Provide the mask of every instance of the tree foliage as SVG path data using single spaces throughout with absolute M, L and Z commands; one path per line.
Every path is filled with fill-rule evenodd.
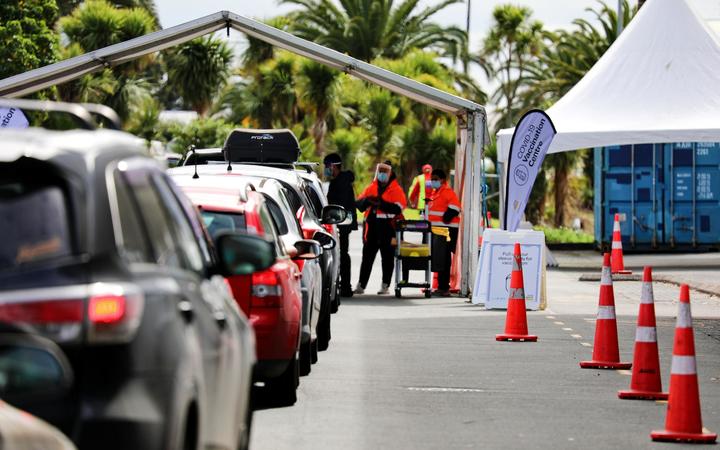
M 397 4 L 392 0 L 343 0 L 338 4 L 332 0 L 282 0 L 282 3 L 298 5 L 303 8 L 292 14 L 291 31 L 298 36 L 316 42 L 365 61 L 370 61 L 378 57 L 393 58 L 400 58 L 412 49 L 425 49 L 437 51 L 443 55 L 456 59 L 460 56 L 467 44 L 467 37 L 464 31 L 456 27 L 443 27 L 430 21 L 433 16 L 443 9 L 462 0 L 441 0 L 435 5 L 420 9 L 420 0 L 404 0 Z
M 55 62 L 58 55 L 58 36 L 52 31 L 52 25 L 58 16 L 58 10 L 54 0 L 3 0 L 0 4 L 0 40 L 3 44 L 0 48 L 0 79 L 8 77 Z
M 198 38 L 181 45 L 176 49 L 166 53 L 167 70 L 169 87 L 181 97 L 184 103 L 199 114 L 204 115 L 210 108 L 215 95 L 226 83 L 231 71 L 232 51 L 224 40 L 210 36 Z

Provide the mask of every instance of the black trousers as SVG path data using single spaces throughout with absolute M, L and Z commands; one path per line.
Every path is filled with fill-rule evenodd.
M 454 252 L 456 247 L 458 235 L 458 228 L 449 228 L 450 238 L 451 239 L 446 251 L 444 268 L 440 271 L 438 271 L 438 290 L 445 291 L 449 290 L 449 285 L 451 266 L 452 255 Z
M 390 285 L 394 268 L 394 247 L 390 244 L 395 234 L 389 219 L 376 219 L 370 216 L 364 225 L 364 241 L 359 283 L 362 288 L 366 287 L 369 280 L 376 255 L 380 251 L 382 263 L 382 284 Z
M 342 294 L 346 294 L 352 291 L 351 280 L 351 259 L 349 253 L 349 236 L 352 230 L 350 227 L 343 226 L 338 228 L 340 251 L 340 288 Z

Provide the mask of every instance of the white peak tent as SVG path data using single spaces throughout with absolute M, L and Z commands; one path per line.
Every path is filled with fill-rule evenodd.
M 685 0 L 648 0 L 618 39 L 583 78 L 561 99 L 547 111 L 558 131 L 549 149 L 549 153 L 612 145 L 679 142 L 720 142 L 720 45 L 713 34 Z M 506 162 L 514 129 L 503 129 L 498 134 L 498 160 Z

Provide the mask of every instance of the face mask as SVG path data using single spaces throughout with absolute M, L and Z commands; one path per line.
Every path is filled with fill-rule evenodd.
M 389 176 L 388 174 L 384 172 L 381 172 L 377 174 L 377 180 L 381 183 L 385 183 L 389 180 Z
M 332 167 L 325 167 L 324 170 L 324 175 L 327 177 L 332 177 L 333 173 Z
M 441 181 L 437 180 L 433 180 L 432 182 L 431 180 L 431 185 L 433 189 L 439 189 L 441 185 Z

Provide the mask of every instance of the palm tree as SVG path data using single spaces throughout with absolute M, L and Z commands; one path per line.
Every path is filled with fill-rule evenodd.
M 233 54 L 229 46 L 221 39 L 208 36 L 195 39 L 184 44 L 166 54 L 166 62 L 168 70 L 168 84 L 182 99 L 185 104 L 195 110 L 199 115 L 203 115 L 209 110 L 216 93 L 225 85 L 230 74 L 230 66 Z
M 491 99 L 498 107 L 499 118 L 496 122 L 496 129 L 511 127 L 522 111 L 523 105 L 519 102 L 525 74 L 533 58 L 539 53 L 542 46 L 542 22 L 530 20 L 532 12 L 529 8 L 508 4 L 497 6 L 493 11 L 493 17 L 494 23 L 488 35 L 484 41 L 482 50 L 474 59 L 484 70 L 488 78 L 497 80 L 501 83 L 492 95 Z
M 458 3 L 464 0 L 441 0 L 438 4 L 419 10 L 419 0 L 404 0 L 396 6 L 393 0 L 342 0 L 338 6 L 334 0 L 281 0 L 281 3 L 299 5 L 302 9 L 292 14 L 290 31 L 300 37 L 316 42 L 365 61 L 370 61 L 378 57 L 398 58 L 415 48 L 434 50 L 455 60 L 462 54 L 467 44 L 467 37 L 465 31 L 457 27 L 443 27 L 429 21 L 433 15 L 450 5 Z
M 311 130 L 315 145 L 316 156 L 322 155 L 326 152 L 325 137 L 328 130 L 328 117 L 340 107 L 337 90 L 339 85 L 338 81 L 341 73 L 324 65 L 306 59 L 300 66 L 299 73 L 300 84 L 299 89 L 301 106 L 305 106 L 306 111 L 312 113 L 315 120 Z
M 152 15 L 142 8 L 118 8 L 104 0 L 89 0 L 74 9 L 70 15 L 61 18 L 58 22 L 59 30 L 69 44 L 62 49 L 62 57 L 67 58 L 147 34 L 157 29 L 157 25 Z M 149 80 L 157 64 L 155 57 L 147 56 L 137 60 L 123 64 L 111 70 L 104 70 L 97 73 L 88 75 L 60 86 L 58 92 L 61 98 L 67 101 L 87 101 L 107 104 L 115 109 L 123 120 L 127 118 L 134 103 L 149 95 L 152 86 Z

